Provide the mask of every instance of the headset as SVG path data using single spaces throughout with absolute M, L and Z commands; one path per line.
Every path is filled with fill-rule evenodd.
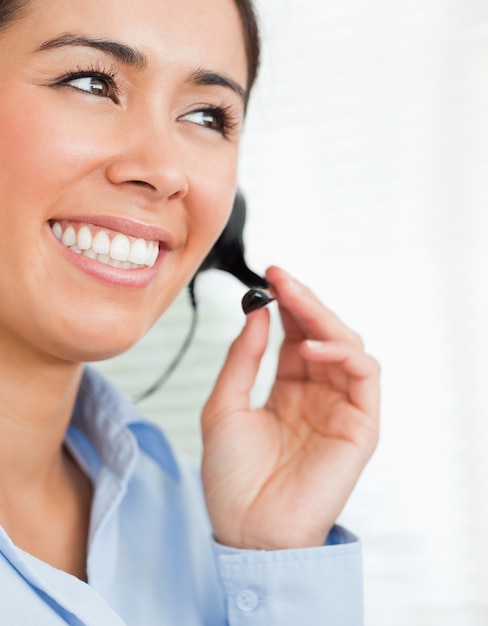
M 244 247 L 243 234 L 246 216 L 246 202 L 243 194 L 239 189 L 235 197 L 231 213 L 228 221 L 220 236 L 196 273 L 190 284 L 193 290 L 196 278 L 203 271 L 213 268 L 228 272 L 234 276 L 249 288 L 265 288 L 269 287 L 268 281 L 248 268 L 244 256 Z
M 193 314 L 189 331 L 179 351 L 163 373 L 149 388 L 135 398 L 135 402 L 140 402 L 160 388 L 166 381 L 182 359 L 193 338 L 197 323 L 197 302 L 195 294 L 195 283 L 198 276 L 204 271 L 210 269 L 218 269 L 230 273 L 250 289 L 244 296 L 242 300 L 242 307 L 245 314 L 267 305 L 273 298 L 267 290 L 270 286 L 267 280 L 250 269 L 245 260 L 245 251 L 243 235 L 246 216 L 246 202 L 242 191 L 238 189 L 234 201 L 229 219 L 223 231 L 188 285 L 188 291 Z

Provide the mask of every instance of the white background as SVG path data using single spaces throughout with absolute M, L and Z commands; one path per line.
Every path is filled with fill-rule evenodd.
M 488 2 L 482 0 L 263 0 L 258 4 L 263 23 L 264 55 L 262 71 L 249 113 L 241 161 L 241 184 L 248 198 L 249 213 L 246 237 L 250 265 L 261 273 L 268 264 L 279 263 L 306 282 L 364 338 L 368 349 L 382 364 L 383 405 L 381 442 L 340 520 L 363 538 L 365 563 L 366 626 L 488 626 L 488 356 Z M 141 406 L 160 423 L 178 448 L 198 460 L 200 453 L 198 415 L 230 341 L 242 325 L 240 298 L 245 290 L 232 277 L 210 271 L 196 284 L 201 315 L 195 339 L 184 361 L 164 388 Z M 100 366 L 131 394 L 141 391 L 159 374 L 182 342 L 191 317 L 185 293 L 153 331 L 131 353 Z M 270 348 L 256 388 L 255 402 L 262 400 L 271 380 L 280 331 L 276 318 Z

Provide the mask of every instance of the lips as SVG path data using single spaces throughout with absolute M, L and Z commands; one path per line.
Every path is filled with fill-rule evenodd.
M 60 220 L 50 223 L 52 232 L 63 245 L 76 253 L 110 266 L 120 269 L 131 270 L 154 266 L 158 257 L 160 245 L 159 241 L 131 235 L 88 223 Z

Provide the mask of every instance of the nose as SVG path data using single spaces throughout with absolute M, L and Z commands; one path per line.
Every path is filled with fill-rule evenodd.
M 152 198 L 161 199 L 179 199 L 184 197 L 188 190 L 187 174 L 181 149 L 177 141 L 172 135 L 170 125 L 164 125 L 160 119 L 155 124 L 148 124 L 146 119 L 146 123 L 129 126 L 123 129 L 119 136 L 116 154 L 110 161 L 106 168 L 106 176 L 109 181 L 118 186 L 122 185 L 145 190 Z

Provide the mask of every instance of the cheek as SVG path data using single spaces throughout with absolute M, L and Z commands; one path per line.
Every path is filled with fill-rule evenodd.
M 203 254 L 207 253 L 226 225 L 231 211 L 235 195 L 237 183 L 237 155 L 229 152 L 223 156 L 219 155 L 213 159 L 205 158 L 203 154 L 198 164 L 191 168 L 192 176 L 189 187 L 193 198 L 189 204 L 188 218 L 189 222 L 189 238 L 201 240 Z
M 48 97 L 45 102 L 39 98 L 29 97 L 29 87 L 24 87 L 21 93 L 15 94 L 10 99 L 5 98 L 0 105 L 0 156 L 3 164 L 0 170 L 1 197 L 5 199 L 10 192 L 20 199 L 37 200 L 32 205 L 43 201 L 46 194 L 55 196 L 61 192 L 65 184 L 92 169 L 103 155 L 99 154 L 99 146 L 103 144 L 103 137 L 92 115 L 91 124 L 85 122 L 84 117 L 69 109 L 54 106 Z
M 235 173 L 229 172 L 227 178 L 221 180 L 219 184 L 215 184 L 215 178 L 212 185 L 206 180 L 198 190 L 200 200 L 193 210 L 188 210 L 188 230 L 187 249 L 195 247 L 196 265 L 194 261 L 194 271 L 199 267 L 222 232 L 229 219 L 234 199 L 236 186 Z

